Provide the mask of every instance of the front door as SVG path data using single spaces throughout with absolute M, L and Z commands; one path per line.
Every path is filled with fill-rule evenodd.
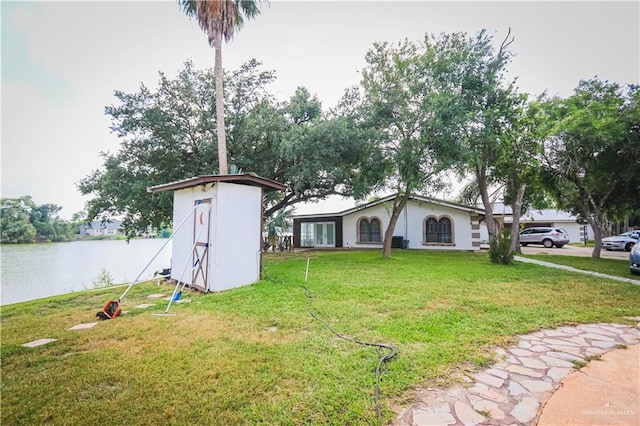
M 210 242 L 210 234 L 211 199 L 196 200 L 196 208 L 194 214 L 193 241 L 192 263 L 192 286 L 204 291 L 209 291 L 208 278 L 208 267 L 209 261 L 208 257 Z
M 324 223 L 315 223 L 314 236 L 315 236 L 314 247 L 335 247 L 335 222 L 326 222 Z

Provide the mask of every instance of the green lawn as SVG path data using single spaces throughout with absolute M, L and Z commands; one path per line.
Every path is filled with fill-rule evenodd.
M 507 266 L 490 265 L 486 254 L 442 252 L 394 251 L 392 259 L 382 260 L 378 251 L 340 251 L 267 256 L 264 268 L 273 279 L 219 294 L 188 293 L 192 303 L 172 306 L 173 317 L 156 317 L 150 313 L 164 311 L 164 302 L 149 310 L 131 310 L 159 288 L 152 284 L 136 285 L 123 303 L 129 313 L 85 331 L 67 332 L 69 326 L 94 320 L 95 312 L 110 298 L 118 296 L 123 289 L 88 292 L 2 307 L 1 424 L 203 424 L 220 425 L 243 424 L 295 425 L 324 424 L 377 424 L 374 397 L 376 350 L 339 339 L 307 312 L 308 299 L 300 284 L 305 284 L 314 295 L 310 302 L 314 311 L 336 330 L 357 339 L 392 344 L 400 350 L 382 377 L 380 391 L 384 422 L 394 417 L 390 407 L 407 403 L 416 384 L 450 384 L 456 371 L 483 367 L 494 361 L 492 347 L 516 342 L 514 335 L 563 324 L 615 322 L 632 324 L 624 317 L 640 315 L 640 286 L 561 271 L 550 272 L 541 266 L 519 263 Z M 44 337 L 60 339 L 50 345 L 29 349 L 20 344 Z M 311 257 L 308 282 L 303 283 L 307 256 Z M 160 288 L 168 293 L 173 289 L 167 286 Z
M 570 256 L 543 254 L 535 255 L 522 255 L 525 257 L 562 265 L 570 266 L 580 270 L 593 271 L 605 274 L 638 280 L 640 283 L 640 275 L 631 274 L 629 270 L 629 260 L 603 258 L 594 260 L 589 257 Z

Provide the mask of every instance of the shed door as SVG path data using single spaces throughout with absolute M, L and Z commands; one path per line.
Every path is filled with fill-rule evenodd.
M 196 208 L 194 212 L 193 243 L 192 264 L 193 265 L 191 282 L 193 286 L 205 291 L 209 290 L 208 279 L 208 275 L 209 259 L 208 259 L 210 243 L 210 225 L 212 206 L 212 199 L 195 200 Z

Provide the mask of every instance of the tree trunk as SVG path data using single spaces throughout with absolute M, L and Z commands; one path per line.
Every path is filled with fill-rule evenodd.
M 492 203 L 489 198 L 488 189 L 487 179 L 485 174 L 482 170 L 477 174 L 478 186 L 485 212 L 485 220 L 489 237 L 489 243 L 496 239 L 497 231 L 496 226 L 493 214 L 493 207 Z
M 222 31 L 218 30 L 215 37 L 214 42 L 215 57 L 214 66 L 215 81 L 216 103 L 216 115 L 217 141 L 219 165 L 219 174 L 222 175 L 228 174 L 227 156 L 226 137 L 224 115 L 224 100 L 223 79 L 222 56 Z
M 397 221 L 402 211 L 405 207 L 408 201 L 409 191 L 405 191 L 405 192 L 397 194 L 393 202 L 393 208 L 388 227 L 385 231 L 383 245 L 383 253 L 382 255 L 383 259 L 387 259 L 391 257 L 391 251 L 392 239 Z
M 599 223 L 594 220 L 588 220 L 588 222 L 591 226 L 594 232 L 594 236 L 595 244 L 591 257 L 592 260 L 600 259 L 601 250 L 602 246 L 602 239 L 603 231 Z
M 510 235 L 511 241 L 510 243 L 509 254 L 519 251 L 520 242 L 519 241 L 519 229 L 522 206 L 522 200 L 523 200 L 527 184 L 525 183 L 521 183 L 517 190 L 514 198 L 512 204 L 512 215 L 513 219 L 512 224 Z

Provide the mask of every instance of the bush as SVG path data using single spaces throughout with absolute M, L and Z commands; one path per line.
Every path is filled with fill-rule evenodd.
M 510 252 L 510 245 L 511 241 L 510 234 L 509 230 L 503 229 L 494 240 L 490 242 L 489 255 L 492 262 L 498 264 L 508 264 L 512 261 L 514 256 L 514 252 Z
M 115 284 L 114 283 L 113 278 L 110 273 L 106 270 L 102 269 L 100 273 L 93 281 L 93 288 L 103 288 L 108 287 Z

